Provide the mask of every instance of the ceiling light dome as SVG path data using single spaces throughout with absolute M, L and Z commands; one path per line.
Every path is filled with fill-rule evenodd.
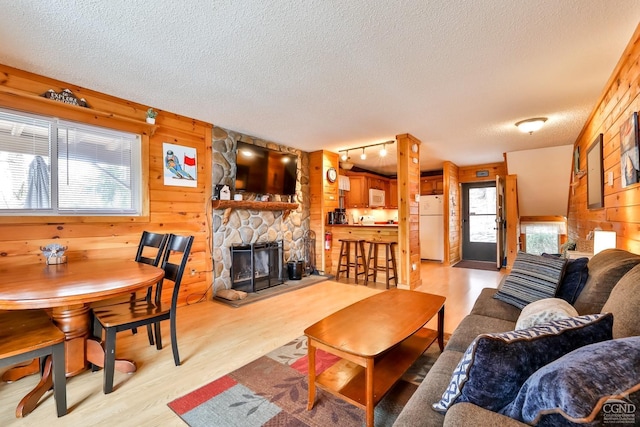
M 547 117 L 540 117 L 536 118 L 533 118 L 520 121 L 514 124 L 519 128 L 521 132 L 531 134 L 535 131 L 539 130 L 544 124 L 547 121 Z

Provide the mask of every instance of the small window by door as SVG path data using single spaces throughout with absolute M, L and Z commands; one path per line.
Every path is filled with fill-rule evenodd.
M 564 223 L 560 222 L 535 222 L 531 223 L 525 222 L 521 224 L 521 232 L 524 242 L 523 242 L 525 252 L 539 255 L 543 253 L 555 254 L 560 253 L 560 249 L 563 236 L 566 235 L 566 227 Z

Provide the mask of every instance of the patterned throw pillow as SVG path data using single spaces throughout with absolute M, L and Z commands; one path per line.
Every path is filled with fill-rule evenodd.
M 565 258 L 547 257 L 520 252 L 519 251 L 510 273 L 506 278 L 502 287 L 493 297 L 521 309 L 530 303 L 541 299 L 554 297 L 562 277 L 566 262 Z
M 615 425 L 638 425 L 636 409 L 640 403 L 640 336 L 604 341 L 579 348 L 543 367 L 528 378 L 513 401 L 503 409 L 500 413 L 531 425 L 565 425 L 569 422 L 580 424 Z
M 613 315 L 607 313 L 603 314 L 588 315 L 559 320 L 522 330 L 490 334 L 481 334 L 470 344 L 453 373 L 451 381 L 439 402 L 433 404 L 433 409 L 444 414 L 453 403 L 469 402 L 495 412 L 499 411 L 512 401 L 528 377 L 543 366 L 580 347 L 612 338 Z

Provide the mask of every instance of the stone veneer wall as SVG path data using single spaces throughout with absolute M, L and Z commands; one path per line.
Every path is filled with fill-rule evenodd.
M 235 152 L 238 141 L 298 155 L 298 165 L 295 202 L 299 204 L 298 209 L 294 211 L 283 221 L 283 211 L 264 211 L 240 209 L 233 209 L 226 225 L 222 224 L 224 210 L 212 210 L 213 259 L 214 263 L 214 291 L 225 288 L 231 288 L 230 270 L 231 266 L 231 258 L 230 247 L 235 244 L 245 244 L 283 240 L 284 263 L 289 260 L 304 260 L 304 238 L 310 226 L 309 209 L 309 155 L 305 152 L 218 127 L 214 127 L 212 135 L 212 188 L 219 184 L 229 185 L 233 190 L 236 176 Z M 280 195 L 272 195 L 272 201 L 280 201 Z M 245 199 L 250 199 L 256 195 L 245 193 Z

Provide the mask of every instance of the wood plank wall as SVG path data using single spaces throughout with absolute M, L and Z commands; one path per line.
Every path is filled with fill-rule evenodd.
M 30 105 L 37 105 L 40 113 L 86 122 L 107 127 L 116 120 L 109 115 L 121 117 L 117 121 L 142 130 L 152 128 L 153 134 L 143 138 L 143 163 L 148 165 L 143 178 L 148 184 L 145 201 L 147 215 L 140 218 L 52 217 L 11 217 L 0 217 L 0 263 L 20 264 L 45 263 L 38 247 L 54 242 L 69 246 L 67 253 L 69 261 L 87 258 L 133 259 L 142 230 L 189 235 L 194 235 L 195 239 L 180 292 L 180 304 L 199 300 L 209 288 L 211 273 L 209 231 L 209 210 L 211 191 L 211 125 L 203 122 L 156 109 L 159 113 L 155 128 L 144 123 L 148 106 L 97 92 L 68 83 L 8 67 L 0 64 L 0 106 L 22 109 Z M 163 181 L 163 141 L 195 148 L 197 152 L 198 172 L 198 188 L 164 186 Z M 95 118 L 82 111 L 71 111 L 65 104 L 53 102 L 42 104 L 37 98 L 27 102 L 22 101 L 34 95 L 38 96 L 50 89 L 57 92 L 68 88 L 78 97 L 84 97 L 95 113 Z M 14 97 L 11 92 L 26 94 Z M 192 269 L 197 271 L 194 276 L 189 273 Z
M 462 183 L 482 182 L 489 181 L 495 181 L 497 176 L 506 176 L 506 166 L 505 162 L 497 162 L 493 163 L 469 166 L 463 166 L 459 167 L 459 182 Z M 485 171 L 489 174 L 485 177 L 478 177 L 476 173 L 481 171 Z
M 444 193 L 447 197 L 444 208 L 445 224 L 444 235 L 450 237 L 445 241 L 443 265 L 450 265 L 454 264 L 461 260 L 461 241 L 462 237 L 461 230 L 461 205 L 460 182 L 459 178 L 460 174 L 460 167 L 449 161 L 445 161 L 443 165 Z
M 398 155 L 398 176 L 397 180 L 399 200 L 398 213 L 398 250 L 400 255 L 397 260 L 400 280 L 398 282 L 399 287 L 414 289 L 421 285 L 420 267 L 419 219 L 419 205 L 415 195 L 420 195 L 420 165 L 419 161 L 421 141 L 409 134 L 396 135 Z M 411 149 L 415 145 L 418 150 Z M 414 164 L 413 158 L 418 159 Z
M 317 269 L 327 274 L 336 273 L 332 271 L 332 262 L 331 251 L 325 251 L 325 231 L 332 231 L 326 228 L 327 219 L 325 214 L 339 207 L 338 180 L 331 184 L 326 178 L 327 170 L 331 167 L 338 169 L 339 158 L 337 153 L 321 150 L 309 154 L 309 158 L 310 220 L 310 229 L 316 232 L 316 257 Z M 338 242 L 334 235 L 333 240 L 332 249 L 336 247 Z
M 587 239 L 588 233 L 598 227 L 604 230 L 611 230 L 617 232 L 617 247 L 640 254 L 640 184 L 633 184 L 625 188 L 621 187 L 620 146 L 620 128 L 623 122 L 629 118 L 632 113 L 640 111 L 640 24 L 619 61 L 590 117 L 574 145 L 580 149 L 580 170 L 586 170 L 586 153 L 598 134 L 603 133 L 604 175 L 604 208 L 589 210 L 587 206 L 587 177 L 575 178 L 576 183 L 570 192 L 568 207 L 568 236 L 570 241 L 576 241 L 579 250 L 592 250 L 592 241 Z M 607 175 L 613 173 L 613 186 L 607 185 Z

